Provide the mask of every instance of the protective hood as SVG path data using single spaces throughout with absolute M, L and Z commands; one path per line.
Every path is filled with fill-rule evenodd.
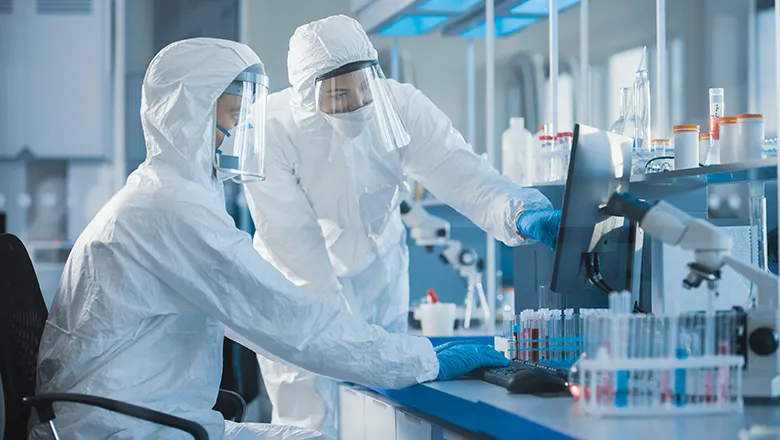
M 261 62 L 258 56 L 246 45 L 226 40 L 206 38 L 195 38 L 172 43 L 157 54 L 148 67 L 142 87 L 141 120 L 146 141 L 147 157 L 141 168 L 157 171 L 162 168 L 167 176 L 176 176 L 209 187 L 214 187 L 212 158 L 215 150 L 215 105 L 217 100 L 236 76 L 250 66 Z
M 378 54 L 362 26 L 355 19 L 342 15 L 336 15 L 301 26 L 295 32 L 290 41 L 288 56 L 288 74 L 292 90 L 290 102 L 295 120 L 299 127 L 305 128 L 317 120 L 321 120 L 317 115 L 315 103 L 315 78 L 350 63 L 378 59 Z

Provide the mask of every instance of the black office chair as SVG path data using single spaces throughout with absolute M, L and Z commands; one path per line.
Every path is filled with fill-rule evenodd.
M 197 440 L 208 440 L 207 431 L 198 423 L 146 408 L 111 399 L 88 395 L 65 393 L 53 393 L 34 395 L 35 388 L 38 348 L 48 314 L 32 263 L 22 242 L 15 236 L 8 234 L 0 234 L 0 386 L 0 408 L 6 407 L 0 417 L 0 426 L 5 423 L 5 429 L 0 431 L 0 439 L 26 439 L 30 407 L 35 408 L 40 422 L 47 423 L 52 431 L 57 432 L 54 423 L 55 415 L 52 408 L 53 402 L 71 402 L 94 406 L 162 425 L 182 430 L 189 433 Z M 221 390 L 215 408 L 227 418 L 240 422 L 245 416 L 246 404 L 242 396 L 230 391 Z

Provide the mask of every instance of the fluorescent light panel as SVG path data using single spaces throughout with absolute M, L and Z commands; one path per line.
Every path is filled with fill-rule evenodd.
M 450 13 L 450 14 L 466 12 L 476 5 L 483 2 L 483 0 L 428 0 L 416 8 L 419 12 L 442 13 Z
M 495 17 L 495 37 L 498 38 L 503 37 L 523 29 L 537 22 L 538 18 L 526 17 Z M 486 36 L 486 23 L 483 22 L 463 32 L 459 37 L 475 39 L 484 39 Z
M 449 19 L 450 15 L 419 15 L 411 14 L 402 16 L 378 32 L 377 34 L 383 36 L 394 37 L 417 36 L 425 34 L 431 31 Z
M 527 0 L 510 9 L 509 12 L 513 14 L 544 15 L 549 15 L 549 0 Z M 558 0 L 558 10 L 561 12 L 581 2 L 579 0 Z

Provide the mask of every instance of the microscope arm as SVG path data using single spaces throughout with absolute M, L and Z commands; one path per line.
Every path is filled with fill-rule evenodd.
M 425 208 L 419 205 L 403 201 L 400 206 L 403 223 L 409 228 L 411 237 L 416 245 L 428 247 L 430 251 L 433 246 L 439 246 L 446 245 L 449 240 L 450 234 L 450 226 L 449 222 L 428 213 Z
M 778 277 L 770 272 L 742 261 L 730 255 L 726 255 L 724 258 L 726 264 L 742 275 L 749 279 L 755 285 L 758 295 L 756 307 L 775 310 L 778 306 Z
M 704 220 L 695 218 L 662 200 L 653 205 L 645 202 L 628 193 L 616 193 L 610 199 L 605 210 L 609 215 L 625 217 L 638 223 L 643 230 L 652 237 L 670 245 L 678 246 L 683 249 L 694 251 L 696 263 L 703 271 L 716 272 L 725 264 L 724 257 L 729 254 L 733 246 L 733 241 L 730 235 L 725 231 Z
M 416 246 L 426 246 L 431 252 L 434 246 L 443 246 L 440 257 L 443 262 L 450 265 L 464 277 L 481 275 L 482 265 L 475 250 L 463 246 L 461 242 L 450 238 L 450 223 L 428 213 L 422 206 L 403 201 L 400 206 L 403 222 L 410 230 L 410 234 Z
M 684 249 L 694 251 L 696 263 L 689 265 L 693 271 L 708 274 L 717 278 L 721 275 L 719 271 L 725 264 L 747 278 L 757 287 L 758 306 L 776 309 L 778 300 L 778 277 L 762 269 L 729 255 L 734 243 L 731 236 L 725 231 L 704 220 L 693 218 L 684 212 L 665 202 L 661 201 L 655 205 L 651 205 L 627 193 L 616 193 L 610 199 L 605 209 L 608 214 L 626 217 L 639 223 L 643 230 L 651 236 L 671 245 L 677 245 Z M 690 277 L 683 283 L 687 287 L 694 287 L 698 284 L 690 282 Z

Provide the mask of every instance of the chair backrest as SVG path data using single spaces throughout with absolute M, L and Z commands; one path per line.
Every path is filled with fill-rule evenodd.
M 27 425 L 31 410 L 22 404 L 22 397 L 33 395 L 35 391 L 38 348 L 48 313 L 33 266 L 26 249 L 18 238 L 9 234 L 0 234 L 0 375 L 2 381 L 5 409 L 5 439 L 26 438 Z

